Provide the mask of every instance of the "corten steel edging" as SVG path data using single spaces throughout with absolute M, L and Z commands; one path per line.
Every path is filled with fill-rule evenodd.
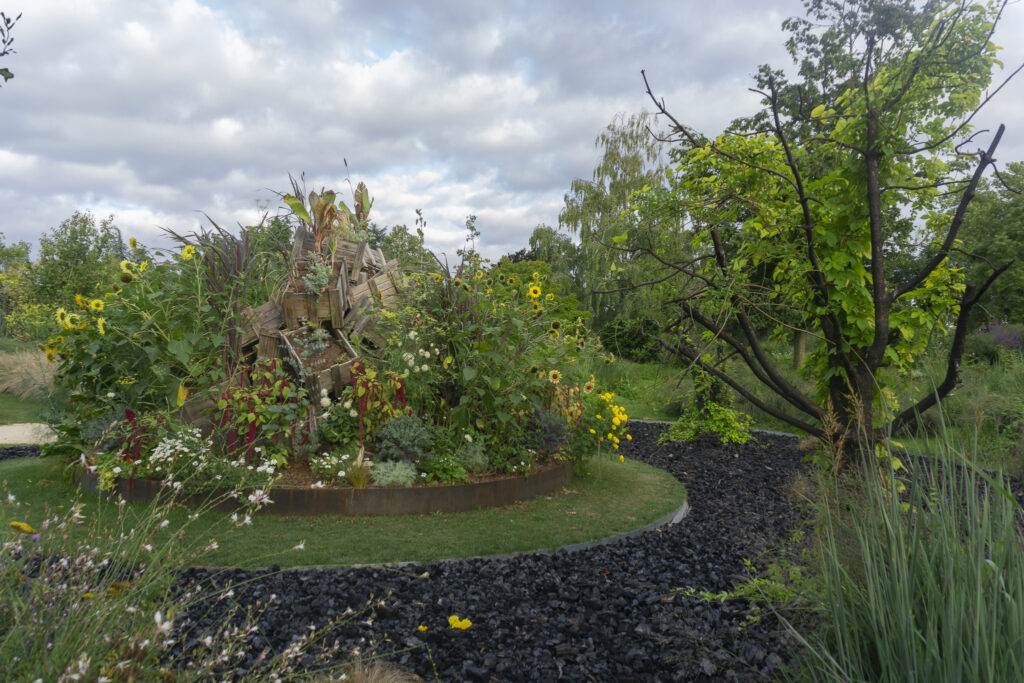
M 413 514 L 426 514 L 436 512 L 463 512 L 481 508 L 505 506 L 559 490 L 572 481 L 572 463 L 564 462 L 525 477 L 516 477 L 469 484 L 404 488 L 370 488 L 364 489 L 342 488 L 273 488 L 269 494 L 274 503 L 258 509 L 257 514 L 285 515 L 316 515 L 371 516 Z M 118 493 L 129 502 L 150 502 L 160 494 L 169 500 L 170 496 L 159 481 L 146 479 L 123 480 L 119 479 L 110 493 Z M 176 496 L 174 500 L 188 507 L 200 507 L 219 493 Z M 98 491 L 98 476 L 92 472 L 80 471 L 79 483 L 91 491 Z M 230 499 L 221 501 L 213 509 L 231 511 L 241 508 L 240 504 Z

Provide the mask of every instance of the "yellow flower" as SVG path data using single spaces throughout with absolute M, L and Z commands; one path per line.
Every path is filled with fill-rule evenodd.
M 190 260 L 194 256 L 195 252 L 195 247 L 192 245 L 186 245 L 181 252 L 181 259 L 184 261 Z M 144 269 L 140 265 L 140 270 Z
M 561 373 L 557 370 L 551 370 L 548 374 L 548 378 L 551 383 L 556 385 L 560 383 L 562 377 Z
M 453 357 L 449 356 L 446 356 L 442 362 L 443 369 L 447 369 L 453 361 Z
M 101 317 L 97 319 L 97 327 L 98 331 L 101 335 L 105 335 L 105 318 Z
M 529 288 L 529 294 L 530 298 L 535 299 L 541 296 L 541 288 L 535 285 Z
M 89 302 L 89 308 L 95 311 L 103 311 L 105 304 L 101 299 L 96 299 Z
M 85 599 L 90 600 L 94 598 L 94 594 L 90 592 L 87 592 L 82 595 L 83 599 Z
M 632 440 L 632 436 L 630 434 L 626 434 L 626 439 L 628 440 Z
M 85 307 L 88 305 L 88 301 L 83 299 L 82 295 L 76 293 L 74 298 L 76 303 L 79 307 Z
M 183 384 L 179 384 L 177 395 L 177 407 L 181 407 L 187 398 L 188 396 L 188 391 Z
M 56 349 L 50 345 L 45 348 L 46 358 L 48 363 L 52 363 L 55 362 L 55 357 Z
M 441 278 L 440 274 L 435 273 L 432 277 L 435 283 L 440 282 Z
M 549 293 L 545 295 L 545 299 L 548 301 L 553 301 L 554 297 L 554 294 L 549 292 Z
M 558 337 L 558 333 L 557 329 L 551 328 L 547 330 L 547 334 L 552 337 Z
M 131 262 L 127 260 L 122 260 L 119 264 L 122 273 L 129 275 L 133 275 L 128 267 Z M 133 265 L 135 264 L 130 264 Z
M 535 280 L 540 280 L 540 276 L 539 272 L 536 271 L 532 273 L 532 278 Z
M 619 461 L 622 462 L 624 462 L 624 456 L 620 455 L 619 457 Z
M 594 381 L 589 381 L 583 385 L 583 392 L 586 394 L 592 393 L 595 388 Z
M 481 270 L 477 270 L 474 275 L 475 280 L 476 279 L 480 279 L 482 278 L 484 274 Z
M 428 627 L 424 625 L 420 625 L 417 627 L 419 631 L 424 632 L 428 630 Z
M 510 278 L 507 279 L 507 284 L 510 285 L 514 285 L 516 281 L 515 278 L 510 277 Z
M 140 273 L 144 271 L 147 268 L 148 264 L 148 260 L 144 260 L 139 264 L 138 269 Z M 193 247 L 193 251 L 194 253 L 194 249 Z
M 17 521 L 13 521 L 9 523 L 10 527 L 16 530 L 26 534 L 34 534 L 39 533 L 28 524 L 24 522 Z
M 590 434 L 595 434 L 596 436 L 596 431 L 592 428 L 588 430 Z
M 490 288 L 489 287 L 486 291 L 486 295 L 489 296 L 491 295 L 493 290 Z
M 464 630 L 469 628 L 473 623 L 468 619 L 460 619 L 457 615 L 453 615 L 449 617 L 449 622 L 450 628 Z
M 129 245 L 131 249 L 136 250 L 138 248 L 136 238 L 132 237 L 129 240 Z

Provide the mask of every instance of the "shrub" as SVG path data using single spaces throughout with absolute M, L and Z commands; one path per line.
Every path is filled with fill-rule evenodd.
M 420 467 L 427 476 L 428 481 L 436 481 L 446 484 L 456 484 L 468 481 L 467 473 L 454 454 L 446 452 L 431 455 L 420 462 Z
M 614 320 L 607 324 L 601 331 L 601 340 L 604 346 L 618 356 L 639 363 L 657 362 L 662 347 L 656 335 L 651 334 L 652 330 L 645 329 L 643 320 L 630 319 L 632 320 Z
M 377 432 L 377 446 L 376 451 L 380 459 L 405 461 L 414 463 L 426 456 L 431 444 L 432 440 L 430 435 L 420 418 L 415 416 L 399 416 L 388 420 Z
M 483 473 L 489 471 L 490 465 L 484 445 L 479 439 L 467 442 L 460 446 L 456 452 L 456 460 L 467 472 L 477 474 Z
M 416 467 L 411 463 L 403 461 L 378 461 L 371 470 L 371 479 L 374 485 L 380 487 L 411 487 L 418 479 Z

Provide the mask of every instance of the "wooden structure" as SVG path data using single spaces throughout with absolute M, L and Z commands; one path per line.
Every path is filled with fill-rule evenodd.
M 373 311 L 396 305 L 401 282 L 396 262 L 389 263 L 379 249 L 371 248 L 368 243 L 340 240 L 333 248 L 325 241 L 318 256 L 314 251 L 314 238 L 305 228 L 297 230 L 292 251 L 293 273 L 284 292 L 257 307 L 248 307 L 243 312 L 242 352 L 248 362 L 279 358 L 286 361 L 284 366 L 301 381 L 313 397 L 318 397 L 323 389 L 336 396 L 349 384 L 352 364 L 357 355 L 348 341 L 349 335 L 358 334 L 378 345 L 384 342 L 373 333 Z M 182 414 L 186 421 L 205 429 L 209 427 L 213 400 L 187 401 Z M 308 291 L 304 278 L 316 262 L 331 266 L 327 287 L 319 292 Z

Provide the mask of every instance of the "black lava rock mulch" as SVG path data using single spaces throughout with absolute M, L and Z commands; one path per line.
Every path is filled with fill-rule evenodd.
M 228 620 L 232 609 L 261 605 L 256 628 L 248 635 L 249 657 L 238 673 L 255 664 L 261 650 L 281 651 L 312 626 L 321 628 L 351 608 L 358 614 L 332 630 L 326 644 L 339 643 L 337 658 L 346 659 L 354 648 L 382 655 L 428 679 L 451 681 L 605 681 L 768 680 L 796 653 L 797 645 L 769 610 L 751 624 L 752 607 L 745 601 L 710 602 L 673 590 L 682 587 L 715 592 L 731 589 L 743 578 L 743 560 L 786 544 L 803 513 L 786 494 L 802 458 L 790 437 L 766 435 L 739 447 L 692 443 L 657 445 L 663 424 L 629 423 L 633 441 L 624 443 L 623 454 L 668 470 L 687 486 L 692 512 L 680 523 L 576 552 L 534 553 L 507 558 L 450 561 L 382 568 L 335 568 L 291 570 L 260 578 L 256 571 L 189 569 L 180 577 L 180 587 L 209 587 L 220 593 L 177 615 L 178 651 L 192 648 L 206 631 Z M 472 627 L 460 631 L 447 626 L 450 615 L 471 619 Z
M 39 457 L 41 449 L 39 445 L 26 445 L 24 446 L 12 446 L 0 447 L 0 461 L 17 458 L 32 457 Z

